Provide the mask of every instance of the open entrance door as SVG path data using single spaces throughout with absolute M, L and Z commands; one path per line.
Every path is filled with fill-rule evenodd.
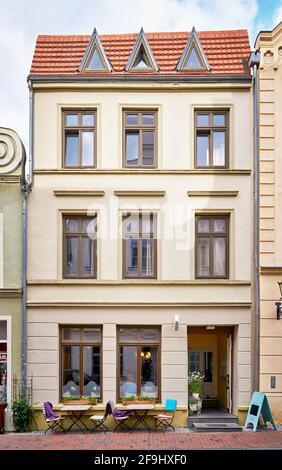
M 227 367 L 226 380 L 227 400 L 227 408 L 229 413 L 232 413 L 232 336 L 230 333 L 227 337 Z

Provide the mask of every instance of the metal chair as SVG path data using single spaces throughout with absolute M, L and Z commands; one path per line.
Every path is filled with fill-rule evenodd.
M 51 402 L 44 402 L 42 405 L 42 410 L 45 421 L 48 427 L 45 431 L 45 435 L 50 430 L 55 430 L 58 428 L 62 430 L 62 431 L 66 431 L 65 430 L 62 425 L 62 420 L 63 422 L 64 418 L 65 417 L 56 415 L 53 409 L 53 406 Z
M 97 432 L 104 432 L 108 431 L 108 429 L 106 425 L 104 423 L 108 415 L 111 414 L 112 408 L 110 404 L 110 402 L 109 401 L 106 405 L 104 414 L 102 415 L 94 415 L 89 418 L 92 422 L 94 424 L 94 428 L 90 431 Z
M 172 425 L 172 423 L 174 419 L 177 406 L 177 400 L 167 399 L 166 402 L 165 406 L 165 410 L 163 414 L 155 415 L 154 418 L 156 419 L 156 423 L 155 432 L 158 428 L 162 428 L 166 430 L 169 429 L 175 431 L 175 429 Z
M 129 418 L 131 415 L 130 411 L 123 411 L 119 410 L 113 406 L 113 402 L 108 402 L 110 411 L 109 414 L 112 414 L 113 418 L 114 421 L 116 425 L 113 431 L 116 431 L 124 429 L 126 431 L 130 431 L 130 427 L 128 426 L 126 422 Z

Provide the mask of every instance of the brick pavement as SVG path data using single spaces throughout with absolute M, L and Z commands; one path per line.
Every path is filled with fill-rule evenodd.
M 130 449 L 135 450 L 188 449 L 282 449 L 282 431 L 274 431 L 269 430 L 260 432 L 224 433 L 158 432 L 150 434 L 145 432 L 123 433 L 112 433 L 114 432 L 96 434 L 92 433 L 57 433 L 45 435 L 38 433 L 29 433 L 25 434 L 9 433 L 0 436 L 0 450 L 101 450 L 105 450 Z

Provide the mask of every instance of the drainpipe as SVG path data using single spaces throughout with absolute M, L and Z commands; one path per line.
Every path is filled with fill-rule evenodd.
M 29 181 L 26 180 L 24 171 L 23 169 L 22 184 L 22 257 L 22 353 L 21 374 L 22 384 L 24 388 L 27 381 L 27 310 L 26 306 L 27 300 L 27 219 L 28 197 L 33 184 L 33 127 L 34 105 L 32 85 L 30 80 L 28 80 L 29 98 L 29 165 L 28 163 Z M 25 155 L 25 149 L 24 151 L 24 157 Z
M 260 298 L 259 294 L 260 290 L 259 281 L 259 271 L 260 267 L 259 260 L 259 149 L 258 106 L 258 69 L 260 62 L 260 51 L 251 52 L 248 65 L 252 69 L 253 87 L 253 169 L 254 173 L 253 180 L 253 260 L 253 287 L 254 285 L 253 301 L 254 305 L 253 310 L 253 378 L 252 382 L 253 391 L 259 391 L 259 370 L 260 350 L 259 346 L 260 326 L 259 322 L 260 318 Z

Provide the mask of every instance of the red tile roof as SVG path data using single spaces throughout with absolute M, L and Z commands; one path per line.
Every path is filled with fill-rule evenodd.
M 137 34 L 112 34 L 99 36 L 109 60 L 113 68 L 113 72 L 97 71 L 87 71 L 79 72 L 78 68 L 82 59 L 91 36 L 77 35 L 38 35 L 30 73 L 30 77 L 39 76 L 106 76 L 113 75 L 118 76 L 155 75 L 180 75 L 184 76 L 197 75 L 244 75 L 249 73 L 245 64 L 250 52 L 249 38 L 247 30 L 226 30 L 222 31 L 213 31 L 197 32 L 207 58 L 211 67 L 211 71 L 192 72 L 187 70 L 177 71 L 175 69 L 191 32 L 163 32 L 146 34 L 156 61 L 160 68 L 159 72 L 125 72 L 124 70 L 133 47 L 137 38 Z

